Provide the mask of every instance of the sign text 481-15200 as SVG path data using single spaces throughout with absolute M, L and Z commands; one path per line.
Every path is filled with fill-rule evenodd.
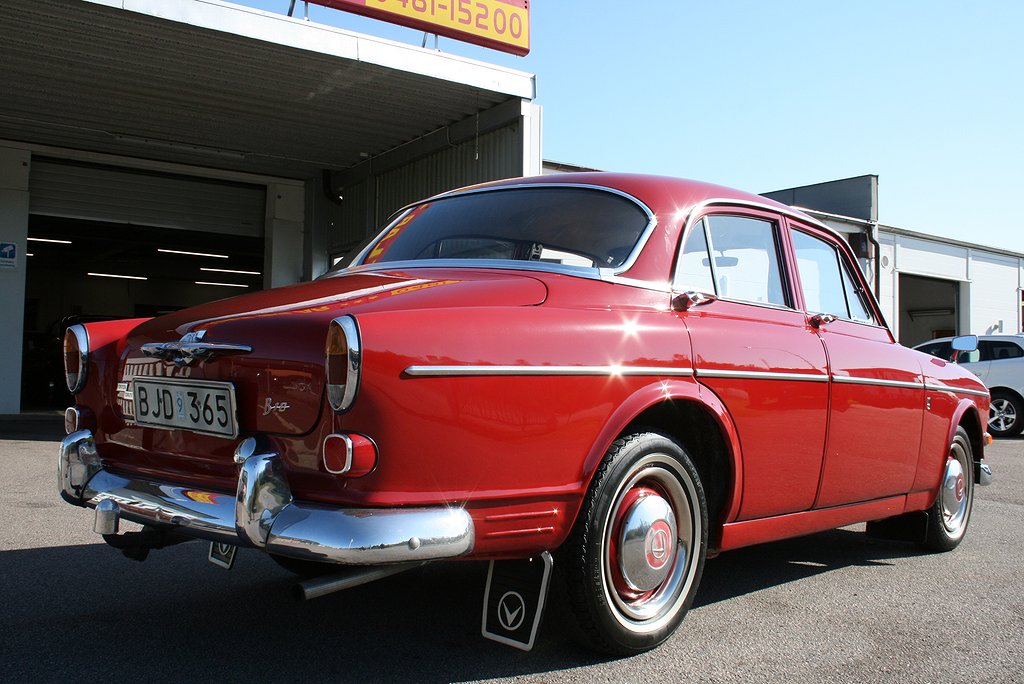
M 236 406 L 233 386 L 229 383 L 191 380 L 186 382 L 175 380 L 151 378 L 136 378 L 133 383 L 133 397 L 136 423 L 147 426 L 184 429 L 192 431 L 229 437 L 237 436 Z
M 529 0 L 311 0 L 315 3 L 368 16 L 383 20 L 521 55 L 528 54 L 530 46 Z

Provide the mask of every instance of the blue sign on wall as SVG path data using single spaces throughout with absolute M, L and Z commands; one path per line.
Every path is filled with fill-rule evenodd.
M 0 242 L 0 268 L 12 268 L 16 267 L 17 248 L 16 243 Z

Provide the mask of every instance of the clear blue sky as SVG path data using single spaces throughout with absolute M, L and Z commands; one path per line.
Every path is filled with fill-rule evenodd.
M 1016 205 L 1024 196 L 1024 0 L 861 0 L 697 1 L 691 0 L 532 0 L 532 54 L 522 58 L 441 38 L 440 50 L 537 74 L 539 104 L 544 106 L 544 158 L 614 171 L 645 172 L 702 179 L 758 193 L 864 174 L 878 174 L 880 219 L 883 224 L 1024 252 L 1024 212 Z M 419 45 L 422 33 L 310 4 L 312 21 Z M 286 14 L 289 0 L 234 0 L 240 4 Z

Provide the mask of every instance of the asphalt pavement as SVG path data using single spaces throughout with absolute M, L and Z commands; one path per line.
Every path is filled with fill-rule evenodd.
M 525 654 L 480 637 L 481 603 L 486 572 L 485 563 L 436 564 L 301 604 L 292 597 L 293 577 L 258 551 L 242 550 L 231 572 L 207 563 L 205 544 L 191 543 L 153 552 L 144 564 L 126 559 L 91 531 L 93 512 L 65 504 L 56 493 L 56 450 L 62 430 L 56 419 L 0 421 L 0 522 L 0 681 L 291 682 L 455 681 L 622 682 L 1024 682 L 1024 439 L 999 440 L 986 454 L 996 474 L 993 485 L 978 489 L 968 536 L 957 550 L 944 554 L 924 554 L 911 545 L 866 539 L 861 526 L 726 553 L 708 562 L 695 605 L 674 637 L 653 652 L 625 659 L 605 659 L 575 645 L 552 615 L 547 616 L 534 651 Z

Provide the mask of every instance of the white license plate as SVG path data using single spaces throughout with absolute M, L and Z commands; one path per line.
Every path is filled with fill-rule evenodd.
M 136 422 L 141 425 L 174 429 L 182 429 L 207 434 L 229 437 L 237 437 L 237 414 L 234 389 L 231 383 L 193 380 L 186 381 L 149 378 L 136 378 L 133 382 L 133 398 Z

